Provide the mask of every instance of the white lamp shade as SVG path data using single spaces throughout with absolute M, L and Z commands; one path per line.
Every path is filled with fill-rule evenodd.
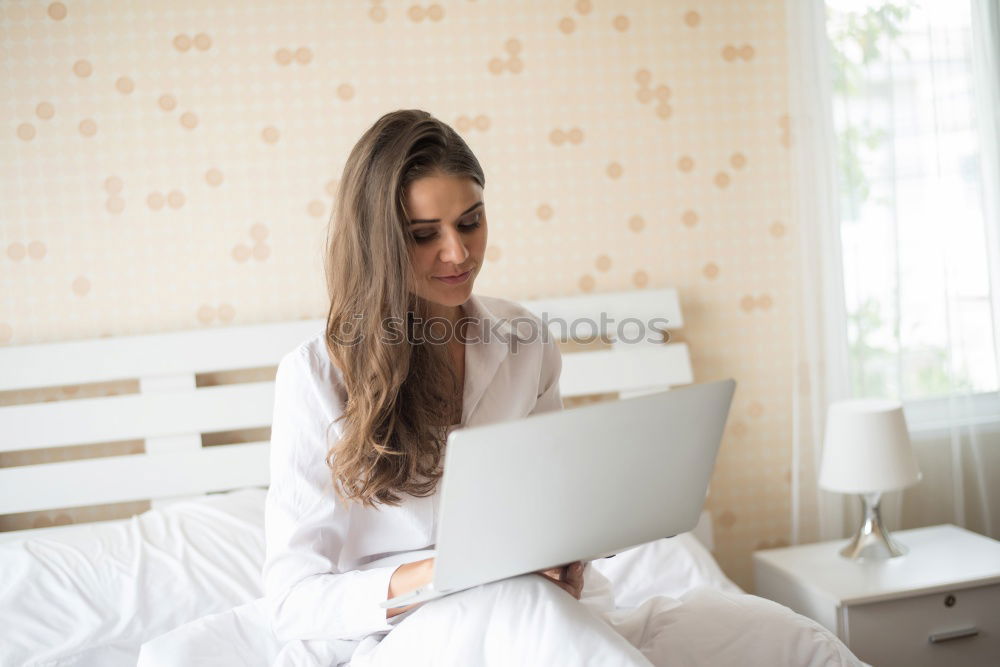
M 903 488 L 919 481 L 921 477 L 911 446 L 902 406 L 899 402 L 881 399 L 853 399 L 831 403 L 828 412 L 819 484 L 824 489 L 844 493 L 870 493 L 888 491 Z

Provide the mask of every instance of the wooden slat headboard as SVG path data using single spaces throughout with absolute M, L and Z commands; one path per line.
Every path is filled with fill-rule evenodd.
M 0 468 L 0 514 L 193 495 L 268 484 L 267 441 L 210 446 L 202 446 L 204 434 L 269 427 L 273 403 L 273 381 L 198 387 L 195 378 L 201 374 L 275 367 L 283 355 L 324 328 L 322 319 L 153 335 L 0 348 L 0 392 L 130 379 L 138 380 L 139 394 L 0 406 L 0 453 L 132 440 L 144 441 L 144 453 Z M 662 342 L 632 343 L 617 339 L 620 333 L 630 341 L 635 329 L 620 325 L 628 318 L 674 331 L 683 323 L 677 293 L 672 288 L 580 296 L 522 303 L 544 319 L 554 334 L 575 337 L 605 336 L 611 343 L 596 350 L 563 354 L 562 394 L 568 398 L 598 394 L 632 395 L 693 382 L 688 348 L 684 343 Z

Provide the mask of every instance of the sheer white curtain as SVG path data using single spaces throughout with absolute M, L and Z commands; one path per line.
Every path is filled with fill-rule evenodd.
M 998 212 L 998 21 L 996 0 L 941 2 L 930 0 L 788 1 L 794 172 L 797 179 L 795 221 L 800 234 L 799 376 L 794 397 L 792 543 L 839 537 L 851 532 L 859 518 L 855 500 L 817 490 L 815 475 L 828 402 L 850 396 L 880 396 L 903 400 L 924 479 L 918 485 L 885 497 L 882 510 L 890 529 L 950 522 L 999 538 L 1000 524 L 1000 219 Z

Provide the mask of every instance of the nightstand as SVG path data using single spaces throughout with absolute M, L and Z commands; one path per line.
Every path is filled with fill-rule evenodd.
M 895 540 L 909 547 L 909 554 L 886 561 L 853 562 L 837 554 L 847 540 L 842 540 L 754 552 L 755 594 L 775 601 L 813 619 L 832 631 L 862 660 L 878 667 L 897 665 L 947 667 L 1000 665 L 1000 542 L 949 524 L 891 533 Z

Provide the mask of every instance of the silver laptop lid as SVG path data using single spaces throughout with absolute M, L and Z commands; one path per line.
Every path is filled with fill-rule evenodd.
M 601 557 L 647 542 L 693 529 L 701 513 L 736 383 L 728 379 L 643 396 L 528 417 L 521 420 L 455 431 L 448 437 L 436 544 L 435 589 L 448 591 L 575 561 Z

